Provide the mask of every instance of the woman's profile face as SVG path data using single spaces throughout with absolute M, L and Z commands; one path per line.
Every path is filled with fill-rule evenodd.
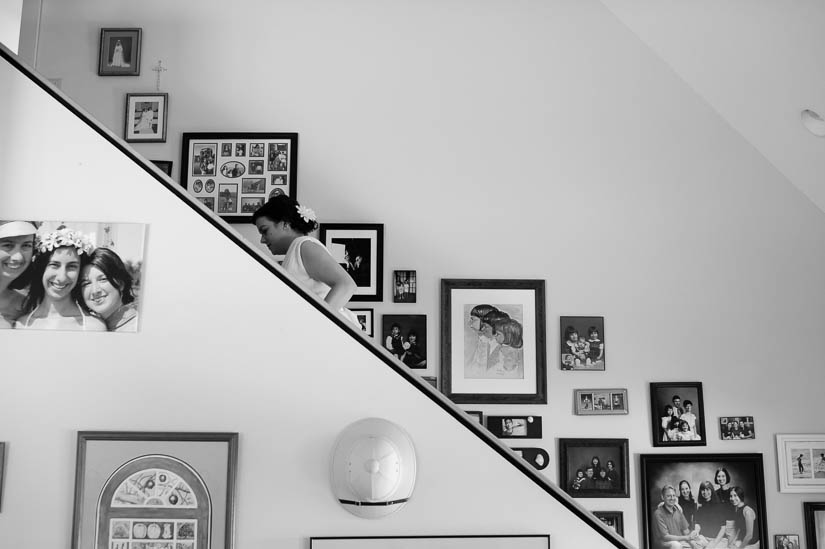
M 121 293 L 115 285 L 113 285 L 108 276 L 96 266 L 92 265 L 88 265 L 83 270 L 81 277 L 81 292 L 85 303 L 88 308 L 105 319 L 107 318 L 123 305 Z
M 480 318 L 473 315 L 470 315 L 468 323 L 469 327 L 476 331 L 480 331 L 480 327 L 481 322 Z
M 717 484 L 722 485 L 726 485 L 729 481 L 724 471 L 718 471 L 716 476 L 716 480 Z
M 54 300 L 61 300 L 69 297 L 72 291 L 78 282 L 80 267 L 80 260 L 75 247 L 60 247 L 53 251 L 47 264 L 42 278 L 42 282 L 47 296 Z
M 0 239 L 0 278 L 10 283 L 18 277 L 24 272 L 31 262 L 34 249 L 34 235 L 23 235 L 21 236 L 8 237 Z

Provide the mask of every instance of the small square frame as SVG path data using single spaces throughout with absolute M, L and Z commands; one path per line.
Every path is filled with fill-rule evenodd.
M 124 139 L 128 142 L 166 142 L 168 107 L 168 93 L 127 93 L 126 98 L 124 133 Z
M 140 76 L 140 71 L 142 28 L 101 28 L 100 35 L 98 70 L 98 76 Z

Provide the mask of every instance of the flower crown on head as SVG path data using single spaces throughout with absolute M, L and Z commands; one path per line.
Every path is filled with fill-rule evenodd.
M 311 209 L 305 206 L 297 205 L 296 208 L 299 215 L 304 221 L 308 223 L 311 222 L 315 222 L 317 219 L 316 213 Z
M 60 247 L 75 247 L 79 256 L 84 253 L 90 254 L 95 247 L 90 237 L 78 231 L 64 227 L 43 235 L 39 235 L 37 239 L 37 248 L 40 253 L 44 253 L 51 252 Z

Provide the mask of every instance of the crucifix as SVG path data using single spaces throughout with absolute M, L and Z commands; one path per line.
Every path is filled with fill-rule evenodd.
M 157 65 L 153 66 L 151 70 L 157 72 L 156 87 L 156 91 L 160 91 L 160 84 L 161 72 L 167 71 L 167 68 L 162 66 L 162 61 L 159 59 Z

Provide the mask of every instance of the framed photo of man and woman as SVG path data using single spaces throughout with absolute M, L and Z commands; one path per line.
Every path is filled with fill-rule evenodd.
M 321 223 L 319 229 L 319 239 L 326 247 L 335 259 L 355 281 L 357 288 L 351 299 L 352 302 L 363 302 L 383 301 L 383 257 L 384 225 L 375 223 Z
M 102 331 L 135 332 L 139 329 L 138 317 L 143 293 L 143 277 L 145 225 L 132 223 L 45 221 L 0 221 L 0 328 L 81 331 Z
M 674 543 L 678 546 L 697 549 L 767 548 L 769 541 L 767 525 L 762 454 L 640 454 L 640 469 L 642 488 L 642 507 L 645 547 L 650 549 L 668 547 L 667 543 Z
M 426 315 L 422 314 L 412 315 L 382 315 L 382 341 L 389 352 L 411 369 L 425 369 L 427 365 L 427 326 Z
M 571 496 L 579 498 L 630 498 L 629 485 L 629 439 L 559 438 L 559 484 Z
M 650 383 L 651 420 L 653 446 L 706 446 L 706 434 L 702 382 L 662 382 L 660 383 Z
M 825 434 L 777 434 L 776 437 L 779 486 L 781 492 L 796 493 L 825 493 Z
M 297 155 L 298 133 L 285 133 L 258 132 L 254 133 L 183 133 L 180 183 L 188 192 L 229 223 L 240 223 L 251 222 L 253 213 L 270 198 L 283 193 L 297 199 Z
M 441 279 L 441 325 L 442 329 L 441 362 L 442 392 L 456 403 L 486 403 L 543 404 L 547 402 L 547 382 L 545 344 L 545 282 L 541 280 L 507 280 Z

